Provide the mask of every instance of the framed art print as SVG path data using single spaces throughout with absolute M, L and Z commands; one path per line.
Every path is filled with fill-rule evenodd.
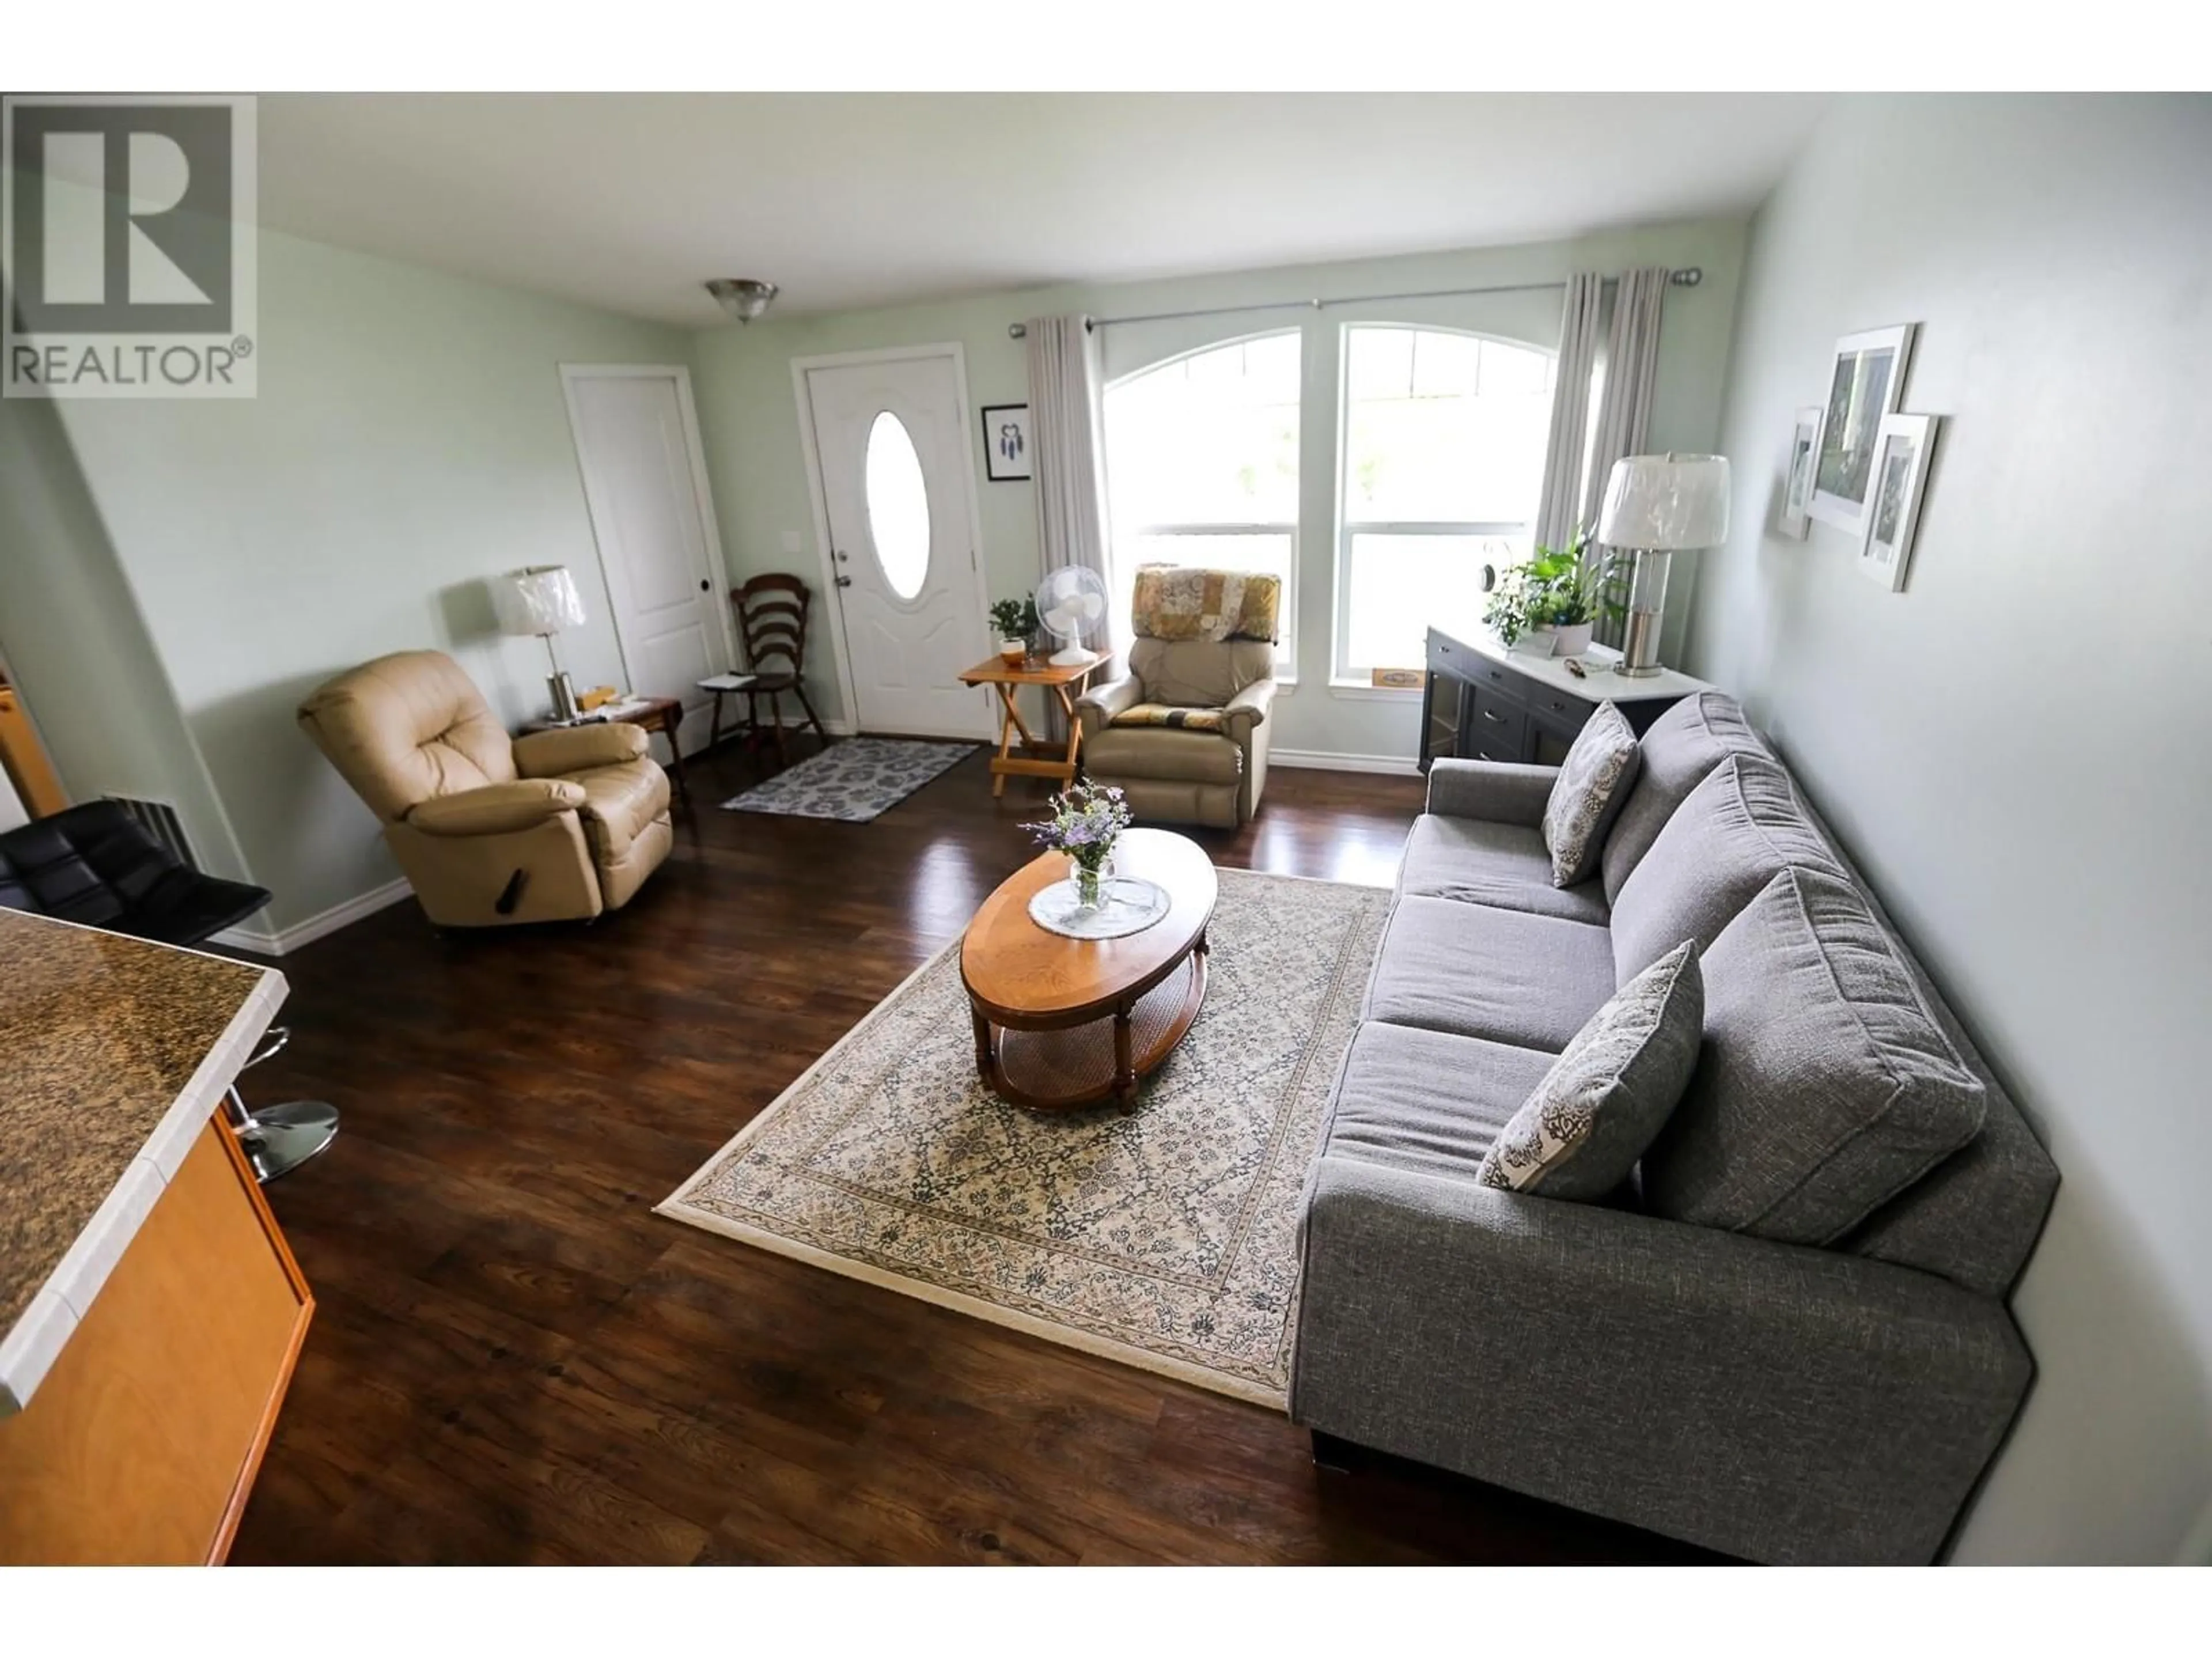
M 1859 562 L 1863 573 L 1894 592 L 1904 586 L 1940 417 L 1923 415 L 1892 414 L 1880 421 L 1873 447 L 1865 531 Z
M 1811 502 L 1820 447 L 1823 409 L 1818 405 L 1809 405 L 1797 410 L 1788 455 L 1780 527 L 1784 534 L 1802 538 L 1809 534 Z
M 985 406 L 981 410 L 988 481 L 1030 481 L 1033 476 L 1029 406 L 1025 405 Z
M 1915 329 L 1911 324 L 1845 336 L 1838 342 L 1831 367 L 1831 381 L 1821 425 L 1808 516 L 1855 534 L 1862 534 L 1875 440 L 1881 421 L 1899 408 Z

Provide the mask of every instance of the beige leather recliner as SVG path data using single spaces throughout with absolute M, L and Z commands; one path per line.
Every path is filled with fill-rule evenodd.
M 627 902 L 673 846 L 667 775 L 647 754 L 647 734 L 639 726 L 611 722 L 550 730 L 511 738 L 466 673 L 451 658 L 433 650 L 389 654 L 333 678 L 312 694 L 297 711 L 301 726 L 382 823 L 386 839 L 431 921 L 444 927 L 483 927 L 593 917 Z
M 1164 566 L 1143 566 L 1136 572 L 1127 676 L 1093 688 L 1075 704 L 1083 731 L 1081 770 L 1091 781 L 1121 787 L 1138 821 L 1169 821 L 1234 829 L 1252 818 L 1266 784 L 1280 582 L 1273 575 Z

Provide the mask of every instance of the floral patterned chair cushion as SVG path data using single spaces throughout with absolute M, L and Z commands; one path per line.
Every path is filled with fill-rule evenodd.
M 1703 983 L 1695 945 L 1685 940 L 1626 985 L 1583 1026 L 1486 1152 L 1476 1175 L 1482 1184 L 1577 1201 L 1599 1200 L 1617 1189 L 1665 1126 L 1689 1083 L 1698 1057 L 1704 1016 Z
M 1555 887 L 1570 887 L 1596 875 L 1607 832 L 1633 786 L 1641 754 L 1634 731 L 1613 703 L 1603 702 L 1577 735 L 1551 792 L 1542 819 L 1543 837 L 1553 860 L 1553 878 Z

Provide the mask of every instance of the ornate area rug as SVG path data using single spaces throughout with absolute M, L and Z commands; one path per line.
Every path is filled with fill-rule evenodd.
M 978 744 L 858 737 L 835 743 L 757 787 L 723 803 L 725 809 L 856 822 L 871 821 L 975 751 Z
M 1037 1114 L 1000 1102 L 979 1082 L 957 942 L 924 965 L 661 1205 L 659 1213 L 850 1276 L 1251 1401 L 1284 1406 L 1297 1276 L 1295 1231 L 1299 1200 L 1331 1086 L 1352 1035 L 1390 897 L 1385 890 L 1224 869 L 1212 925 L 1208 998 L 1185 1041 L 1143 1086 L 1136 1110 Z

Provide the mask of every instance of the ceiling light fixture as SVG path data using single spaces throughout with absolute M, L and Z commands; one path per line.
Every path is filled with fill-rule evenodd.
M 748 324 L 760 317 L 780 291 L 777 283 L 749 278 L 718 278 L 705 283 L 706 289 L 729 315 L 741 324 Z

